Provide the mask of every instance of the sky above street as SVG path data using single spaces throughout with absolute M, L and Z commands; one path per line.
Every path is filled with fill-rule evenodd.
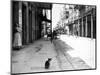
M 60 19 L 61 15 L 60 17 L 62 10 L 63 12 L 63 9 L 64 5 L 62 4 L 53 4 L 52 13 L 52 28 L 54 28 L 57 24 L 57 23 Z

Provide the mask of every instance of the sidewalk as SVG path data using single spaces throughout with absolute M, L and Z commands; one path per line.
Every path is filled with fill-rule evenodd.
M 66 44 L 70 45 L 73 49 L 73 50 L 66 52 L 68 53 L 73 57 L 78 57 L 85 61 L 91 68 L 95 68 L 95 50 L 96 52 L 95 48 L 96 50 L 95 45 L 96 45 L 95 42 L 96 42 L 95 39 L 86 38 L 82 37 L 77 37 L 73 36 L 61 35 L 60 37 L 60 41 L 61 40 Z
M 35 43 L 26 48 L 19 51 L 16 51 L 12 52 L 12 73 L 24 73 L 35 72 L 39 72 L 54 71 L 58 71 L 59 69 L 58 63 L 56 58 L 57 54 L 54 49 L 53 43 L 52 45 L 50 41 L 46 41 L 42 39 L 37 41 Z M 45 62 L 48 58 L 52 58 L 51 65 L 50 69 L 48 70 L 47 71 L 44 67 Z
M 84 60 L 83 60 L 79 57 L 72 57 L 68 52 L 75 50 L 67 44 L 64 44 L 66 43 L 61 40 L 57 39 L 57 40 L 52 41 L 54 42 L 54 45 L 56 49 L 55 49 L 58 55 L 57 55 L 59 60 L 57 61 L 59 61 L 61 70 L 78 70 L 87 69 L 91 69 L 91 67 L 86 64 Z

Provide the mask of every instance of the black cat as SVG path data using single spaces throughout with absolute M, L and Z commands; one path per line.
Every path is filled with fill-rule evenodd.
M 50 65 L 51 58 L 47 58 L 49 59 L 45 62 L 45 69 L 49 69 Z

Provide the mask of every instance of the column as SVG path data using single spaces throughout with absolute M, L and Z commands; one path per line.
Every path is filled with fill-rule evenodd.
M 86 24 L 85 29 L 85 37 L 87 37 L 87 15 L 86 17 L 86 21 L 85 26 Z
M 82 18 L 82 38 L 84 33 L 83 22 L 83 16 Z
M 35 9 L 36 8 L 32 7 L 32 43 L 35 39 Z
M 37 27 L 38 21 L 37 14 L 38 16 L 37 12 L 38 14 L 37 9 L 36 7 L 35 14 L 35 40 L 37 40 Z
M 91 38 L 93 38 L 93 17 L 91 13 Z
M 31 7 L 30 5 L 29 14 L 29 42 L 32 43 L 32 12 Z
M 54 38 L 53 37 L 52 31 L 53 33 L 52 28 L 52 8 L 50 11 L 50 16 L 51 24 L 50 22 L 51 26 L 51 32 L 52 36 L 50 37 Z
M 73 24 L 73 35 L 76 35 L 74 34 L 75 30 L 75 24 Z
M 27 27 L 27 37 L 26 35 L 27 39 L 27 45 L 29 42 L 29 10 L 28 3 L 26 3 L 26 19 L 27 23 L 26 21 L 27 25 L 26 23 Z
M 22 2 L 19 2 L 19 25 L 22 29 Z
M 25 45 L 26 43 L 26 7 L 24 3 L 22 3 L 22 24 L 23 22 L 22 27 L 22 44 Z
M 45 28 L 46 30 L 45 22 L 43 24 L 43 28 L 44 34 L 43 37 L 46 33 L 46 31 Z
M 80 28 L 79 25 L 80 27 L 79 21 L 78 19 L 78 36 L 80 36 Z
M 47 34 L 47 22 L 45 20 L 45 32 L 46 30 L 45 34 Z M 46 13 L 47 10 L 45 8 L 45 18 L 47 18 L 47 11 Z
M 39 19 L 37 26 L 37 39 L 39 39 L 39 29 L 40 21 Z
M 19 12 L 18 10 L 19 16 L 19 27 L 20 37 L 19 40 L 20 38 L 19 45 L 22 46 L 22 2 L 19 2 Z

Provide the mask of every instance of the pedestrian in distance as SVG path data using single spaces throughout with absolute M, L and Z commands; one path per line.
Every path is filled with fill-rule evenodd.
M 57 33 L 55 29 L 53 32 L 53 38 L 56 39 L 57 39 Z

